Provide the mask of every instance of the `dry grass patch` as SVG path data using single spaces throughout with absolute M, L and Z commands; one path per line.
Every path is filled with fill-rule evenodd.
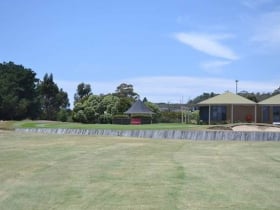
M 0 133 L 0 209 L 280 209 L 280 203 L 279 197 L 280 191 L 280 144 L 276 142 L 204 142 L 131 139 L 133 138 L 46 135 L 34 134 L 23 134 L 11 132 Z

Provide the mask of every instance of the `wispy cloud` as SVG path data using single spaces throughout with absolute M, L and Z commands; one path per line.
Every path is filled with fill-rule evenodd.
M 201 63 L 201 66 L 204 70 L 212 72 L 216 72 L 220 70 L 223 67 L 230 64 L 232 61 L 216 60 L 212 61 L 209 61 Z
M 135 92 L 140 93 L 141 98 L 146 97 L 153 102 L 167 102 L 178 103 L 184 98 L 185 102 L 189 99 L 191 99 L 205 92 L 209 92 L 222 93 L 226 91 L 235 91 L 235 80 L 231 79 L 210 77 L 200 77 L 178 76 L 156 76 L 152 77 L 123 78 L 123 80 L 107 81 L 102 82 L 90 81 L 84 82 L 92 85 L 92 90 L 94 94 L 102 94 L 113 93 L 118 85 L 124 82 L 133 85 Z M 251 92 L 271 92 L 276 89 L 279 85 L 278 81 L 261 82 L 247 81 L 239 81 L 239 90 L 245 90 Z M 67 92 L 72 105 L 73 105 L 73 97 L 79 82 L 73 81 L 56 81 L 63 90 Z
M 212 56 L 226 59 L 230 60 L 234 60 L 238 59 L 238 58 L 237 54 L 233 52 L 230 48 L 220 43 L 220 41 L 232 37 L 232 35 L 226 34 L 209 35 L 209 34 L 188 33 L 177 33 L 174 35 L 177 40 L 197 50 Z
M 275 48 L 276 47 L 280 47 L 280 21 L 279 23 L 280 17 L 280 12 L 271 12 L 263 14 L 258 18 L 256 19 L 255 28 L 255 33 L 252 37 L 251 40 L 254 42 L 258 42 L 256 43 L 261 44 L 262 47 L 271 47 Z
M 251 9 L 256 9 L 261 6 L 268 3 L 272 2 L 274 0 L 243 0 L 242 3 L 243 5 Z
M 243 0 L 242 3 L 250 9 L 253 9 L 253 15 L 249 19 L 247 18 L 249 28 L 251 31 L 251 35 L 249 39 L 251 42 L 257 46 L 257 51 L 265 52 L 269 52 L 273 49 L 280 49 L 280 7 L 279 0 Z

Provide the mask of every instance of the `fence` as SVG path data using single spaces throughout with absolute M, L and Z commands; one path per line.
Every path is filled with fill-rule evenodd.
M 141 138 L 162 139 L 170 139 L 193 140 L 208 140 L 235 141 L 233 140 L 242 141 L 280 141 L 280 132 L 258 132 L 224 131 L 216 131 L 201 130 L 197 131 L 177 130 L 115 130 L 93 129 L 73 129 L 59 128 L 55 129 L 51 128 L 18 128 L 15 132 L 23 132 L 42 133 L 49 134 L 72 135 L 81 135 L 104 136 L 112 136 L 135 137 Z

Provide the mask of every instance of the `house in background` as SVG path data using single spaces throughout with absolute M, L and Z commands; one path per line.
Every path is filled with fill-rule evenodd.
M 259 116 L 258 121 L 262 123 L 269 123 L 280 124 L 280 94 L 273 96 L 258 103 L 259 107 Z
M 257 122 L 257 105 L 255 102 L 243 97 L 230 92 L 226 92 L 226 93 L 210 98 L 199 103 L 198 104 L 200 112 L 200 120 L 203 122 L 208 122 L 208 124 L 215 123 L 220 123 L 225 122 L 229 123 L 240 122 Z

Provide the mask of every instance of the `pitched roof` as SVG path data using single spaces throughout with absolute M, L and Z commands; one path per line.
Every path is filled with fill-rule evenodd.
M 141 100 L 137 100 L 126 112 L 123 113 L 127 114 L 153 114 L 153 113 Z
M 258 104 L 263 105 L 280 105 L 280 94 L 276 95 L 275 95 L 271 97 L 259 102 Z
M 226 92 L 223 94 L 221 94 L 217 96 L 207 99 L 197 104 L 200 105 L 223 105 L 227 104 L 244 105 L 253 105 L 257 104 L 255 102 L 243 97 L 230 92 Z

